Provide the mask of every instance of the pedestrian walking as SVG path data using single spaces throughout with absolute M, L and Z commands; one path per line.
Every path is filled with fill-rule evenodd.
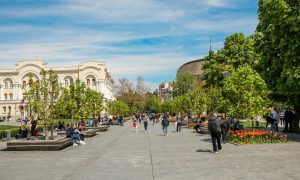
M 156 120 L 156 116 L 153 112 L 150 116 L 150 121 L 151 119 L 153 126 L 155 124 Z
M 139 124 L 141 124 L 142 118 L 143 118 L 141 114 L 140 113 L 138 118 Z
M 289 132 L 291 129 L 291 122 L 294 120 L 295 116 L 293 112 L 289 109 L 287 110 L 286 111 L 284 115 L 284 120 L 285 126 L 283 132 L 284 133 Z M 289 126 L 290 128 L 290 129 L 288 128 Z
M 149 119 L 149 117 L 145 112 L 144 117 L 144 129 L 146 133 L 147 131 L 147 130 Z
M 162 126 L 162 129 L 165 136 L 166 136 L 168 127 L 169 125 L 169 120 L 167 116 L 165 115 L 164 115 L 161 122 Z
M 217 118 L 216 113 L 215 113 L 213 114 L 212 114 L 208 121 L 208 129 L 210 130 L 212 139 L 213 151 L 215 153 L 217 153 L 222 150 L 221 141 L 221 125 L 220 119 Z
M 181 126 L 183 122 L 183 115 L 182 117 L 180 113 L 179 112 L 177 116 L 176 117 L 177 124 L 176 128 L 177 126 L 176 131 L 179 132 L 181 131 Z
M 222 121 L 220 127 L 221 125 L 221 130 L 222 140 L 224 144 L 226 139 L 228 128 L 228 122 L 226 118 L 224 118 L 226 117 L 222 118 Z
M 136 133 L 137 131 L 137 121 L 135 119 L 133 123 L 133 127 L 135 130 Z
M 272 124 L 274 124 L 272 128 L 272 132 L 273 130 L 277 132 L 278 132 L 278 124 L 280 120 L 280 117 L 278 111 L 276 107 L 274 107 L 272 111 L 272 118 L 274 121 L 274 123 Z

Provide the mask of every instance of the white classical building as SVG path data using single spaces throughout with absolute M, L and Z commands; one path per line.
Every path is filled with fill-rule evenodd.
M 89 61 L 81 63 L 77 66 L 67 67 L 48 67 L 46 62 L 39 60 L 25 60 L 17 63 L 14 69 L 0 69 L 0 119 L 7 119 L 9 116 L 11 120 L 12 119 L 24 118 L 27 114 L 24 110 L 24 105 L 23 96 L 24 90 L 28 85 L 28 73 L 32 74 L 34 79 L 37 80 L 41 79 L 40 74 L 41 69 L 49 70 L 51 69 L 55 71 L 58 75 L 59 79 L 59 85 L 62 87 L 68 87 L 71 83 L 75 82 L 78 77 L 81 82 L 83 82 L 90 88 L 94 90 L 103 94 L 106 102 L 114 99 L 113 93 L 114 89 L 114 82 L 110 74 L 107 70 L 106 64 L 102 62 L 96 61 Z

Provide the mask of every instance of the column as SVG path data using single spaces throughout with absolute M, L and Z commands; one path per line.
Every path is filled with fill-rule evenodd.
M 20 99 L 19 96 L 20 98 L 19 94 L 20 88 L 20 84 L 17 84 L 16 87 L 16 100 L 20 100 Z
M 99 94 L 100 91 L 99 90 L 99 81 L 96 81 L 96 90 Z
M 12 99 L 15 100 L 16 98 L 16 84 L 13 84 L 13 95 Z
M 23 95 L 22 91 L 23 91 L 21 87 L 21 84 L 18 88 L 18 97 L 21 101 L 23 99 Z
M 0 85 L 0 100 L 3 100 L 3 87 L 4 86 Z

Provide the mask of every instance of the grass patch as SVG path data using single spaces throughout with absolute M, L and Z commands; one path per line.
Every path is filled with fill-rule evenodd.
M 15 128 L 19 128 L 19 126 L 3 125 L 0 125 L 0 131 L 5 130 L 14 129 Z
M 245 127 L 243 128 L 252 128 L 252 122 L 250 121 L 242 121 L 239 123 Z M 261 129 L 266 127 L 266 122 L 259 122 L 258 127 L 254 121 L 254 128 L 256 128 Z

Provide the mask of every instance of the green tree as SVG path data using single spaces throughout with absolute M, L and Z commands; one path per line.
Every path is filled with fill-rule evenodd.
M 175 100 L 173 99 L 169 100 L 167 100 L 162 103 L 161 108 L 161 112 L 165 113 L 169 113 L 172 114 L 176 113 L 177 109 L 176 111 L 176 107 Z
M 224 112 L 224 110 L 222 108 L 222 102 L 223 98 L 222 93 L 222 89 L 219 87 L 215 86 L 211 86 L 206 88 L 205 89 L 206 98 L 207 114 L 209 114 L 209 112 Z
M 122 101 L 126 103 L 129 106 L 130 112 L 141 111 L 143 111 L 144 110 L 146 94 L 149 90 L 147 86 L 146 86 L 142 77 L 138 77 L 136 83 L 134 83 L 125 78 L 121 79 L 119 79 L 119 84 L 117 87 L 117 99 Z
M 29 78 L 28 83 L 28 89 L 27 87 L 23 87 L 25 91 L 24 96 L 24 100 L 26 101 L 26 105 L 25 108 L 29 113 L 29 117 L 32 119 L 34 119 L 35 114 L 38 114 L 40 109 L 40 85 L 39 83 L 34 81 L 32 73 L 30 73 L 26 76 Z
M 112 101 L 108 103 L 108 109 L 110 113 L 110 114 L 117 115 L 126 115 L 124 116 L 128 115 L 129 111 L 130 111 L 128 105 L 122 101 L 118 100 L 114 100 L 116 101 Z
M 87 88 L 85 94 L 85 107 L 86 117 L 93 117 L 93 119 L 96 119 L 96 117 L 100 117 L 101 115 L 101 111 L 102 111 L 104 107 L 103 106 L 103 94 L 97 92 L 89 88 Z
M 72 115 L 73 114 L 74 114 L 76 107 L 76 103 L 74 99 L 72 99 L 70 92 L 71 91 L 67 88 L 62 88 L 61 90 L 61 94 L 56 104 L 55 108 L 56 114 L 55 118 L 60 118 L 58 117 L 67 118 L 73 118 Z
M 56 73 L 52 70 L 47 71 L 43 69 L 40 71 L 41 79 L 38 81 L 34 82 L 33 79 L 32 74 L 28 74 L 29 80 L 29 89 L 26 89 L 25 96 L 26 101 L 31 112 L 30 111 L 30 115 L 33 119 L 32 115 L 36 116 L 37 117 L 33 117 L 38 119 L 40 118 L 44 121 L 45 131 L 45 135 L 47 139 L 47 130 L 50 125 L 51 127 L 51 137 L 53 140 L 53 119 L 55 115 L 56 111 L 55 110 L 55 105 L 58 99 L 59 91 L 58 81 L 58 77 Z M 32 109 L 33 111 L 34 114 L 32 114 Z
M 192 107 L 190 108 L 199 115 L 201 115 L 207 108 L 207 96 L 205 90 L 202 85 L 203 84 L 198 84 L 192 91 L 192 93 L 190 95 Z
M 146 98 L 145 109 L 144 107 L 145 111 L 152 112 L 160 112 L 161 108 L 161 105 L 160 98 L 156 96 L 151 93 L 147 93 Z
M 191 97 L 190 94 L 186 94 L 182 95 L 175 97 L 174 101 L 175 105 L 175 111 L 176 109 L 175 113 L 181 112 L 179 113 L 185 114 L 189 113 L 192 109 L 193 105 L 191 101 Z
M 203 77 L 206 83 L 206 86 L 215 86 L 222 87 L 224 83 L 224 79 L 228 77 L 232 72 L 241 66 L 246 65 L 253 66 L 258 63 L 260 56 L 256 54 L 254 45 L 254 41 L 252 37 L 247 37 L 241 33 L 234 33 L 226 38 L 224 43 L 224 47 L 220 50 L 215 53 L 212 51 L 209 52 L 208 56 L 205 57 L 205 62 L 203 65 L 204 75 Z
M 86 90 L 86 86 L 83 82 L 82 84 L 78 78 L 75 83 L 71 84 L 70 85 L 69 87 L 70 91 L 70 95 L 73 102 L 74 100 L 75 106 L 73 113 L 72 111 L 72 116 L 76 119 L 82 118 L 85 117 L 86 112 L 85 111 L 85 101 L 86 93 L 85 95 Z
M 272 92 L 272 97 L 277 101 L 284 101 L 293 106 L 296 113 L 296 120 L 292 124 L 292 131 L 296 133 L 299 129 L 300 109 L 300 43 L 299 39 L 300 35 L 300 0 L 260 0 L 258 13 L 259 17 L 259 23 L 256 29 L 257 33 L 256 38 L 256 44 L 258 52 L 261 54 L 261 60 L 259 64 L 259 71 L 265 81 Z
M 231 74 L 231 76 L 227 79 L 225 81 L 223 88 L 224 99 L 223 100 L 224 107 L 226 111 L 231 117 L 248 118 L 252 119 L 257 115 L 262 115 L 266 106 L 268 99 L 269 92 L 265 83 L 258 73 L 248 66 L 244 66 L 239 68 Z
M 194 76 L 190 73 L 178 73 L 176 76 L 176 81 L 174 86 L 174 90 L 173 93 L 174 97 L 186 94 L 191 92 L 192 91 L 195 80 Z

